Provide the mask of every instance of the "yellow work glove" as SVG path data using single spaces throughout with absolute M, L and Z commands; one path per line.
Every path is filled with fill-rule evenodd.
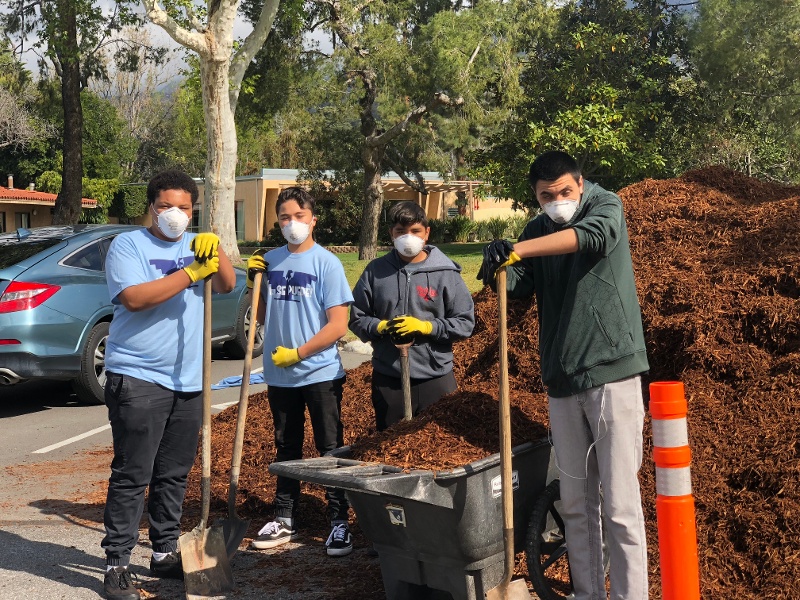
M 202 280 L 218 271 L 219 267 L 219 256 L 213 256 L 202 262 L 196 260 L 188 266 L 181 269 L 185 271 L 193 283 Z
M 196 260 L 202 262 L 210 258 L 218 255 L 218 248 L 220 240 L 216 234 L 212 233 L 200 233 L 190 241 L 190 248 L 193 252 Z
M 381 320 L 377 326 L 377 330 L 378 334 L 382 334 L 386 333 L 387 327 L 388 329 L 389 321 L 387 320 Z
M 498 266 L 498 268 L 502 268 L 507 267 L 515 263 L 520 261 L 522 259 L 515 252 L 511 251 L 507 260 Z M 495 271 L 495 278 L 496 276 L 496 269 Z
M 253 254 L 247 261 L 247 277 L 246 284 L 249 289 L 253 289 L 255 274 L 259 271 L 263 273 L 267 271 L 268 264 L 263 257 L 263 251 L 261 250 Z M 262 252 L 262 254 L 258 254 L 258 252 Z
M 400 337 L 416 334 L 429 335 L 432 331 L 433 327 L 433 323 L 429 321 L 424 321 L 411 316 L 399 316 L 390 320 L 387 331 L 391 336 Z
M 271 358 L 274 364 L 278 367 L 283 368 L 288 367 L 300 361 L 301 359 L 297 348 L 288 348 L 281 346 L 277 346 L 272 352 Z

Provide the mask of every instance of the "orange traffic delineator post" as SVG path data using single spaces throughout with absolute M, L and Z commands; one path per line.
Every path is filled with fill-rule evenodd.
M 663 600 L 700 600 L 699 567 L 694 501 L 691 488 L 690 471 L 691 452 L 689 447 L 686 416 L 688 411 L 682 382 L 655 382 L 650 384 L 650 411 L 652 419 L 654 458 L 656 469 L 656 506 Z

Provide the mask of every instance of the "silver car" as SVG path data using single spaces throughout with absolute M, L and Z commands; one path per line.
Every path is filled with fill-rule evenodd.
M 113 238 L 120 233 L 135 227 L 128 225 L 77 225 L 45 227 L 0 234 L 0 384 L 10 385 L 33 379 L 71 380 L 78 399 L 86 403 L 100 404 L 104 403 L 105 367 L 105 345 L 113 312 L 104 271 L 106 253 Z M 236 268 L 236 288 L 228 294 L 214 294 L 212 302 L 212 338 L 232 358 L 244 358 L 251 318 L 244 270 Z M 255 340 L 254 357 L 263 352 L 263 327 L 259 327 Z

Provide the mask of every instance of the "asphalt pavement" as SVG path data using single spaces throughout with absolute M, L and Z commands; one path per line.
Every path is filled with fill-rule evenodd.
M 79 406 L 66 383 L 45 382 L 0 389 L 0 571 L 0 600 L 39 599 L 44 600 L 71 599 L 78 600 L 99 598 L 104 574 L 104 557 L 99 543 L 103 536 L 102 515 L 98 515 L 97 500 L 102 501 L 109 468 L 111 438 L 104 406 Z M 323 600 L 325 590 L 281 584 L 281 561 L 268 562 L 270 552 L 241 550 L 232 562 L 237 589 L 224 597 L 230 599 Z M 131 568 L 145 599 L 177 600 L 185 597 L 183 582 L 153 579 L 148 574 L 150 547 L 144 538 L 132 554 Z M 290 549 L 297 560 L 318 561 L 321 556 L 318 539 L 271 551 L 276 554 Z M 242 361 L 214 360 L 212 382 L 242 372 Z M 240 387 L 212 391 L 212 402 L 217 412 L 238 401 Z M 350 369 L 369 359 L 369 354 L 342 351 L 345 368 Z M 366 549 L 356 549 L 352 560 L 366 560 Z M 266 388 L 262 385 L 250 385 L 250 394 Z M 253 361 L 254 372 L 261 366 L 260 358 Z M 265 583 L 265 570 L 270 581 Z

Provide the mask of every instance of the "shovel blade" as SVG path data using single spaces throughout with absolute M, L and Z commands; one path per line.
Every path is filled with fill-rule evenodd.
M 230 561 L 237 551 L 248 530 L 250 520 L 244 520 L 234 517 L 230 517 L 225 519 L 219 519 L 214 525 L 222 527 L 227 556 Z
M 222 528 L 217 526 L 207 528 L 199 526 L 193 530 L 181 536 L 179 541 L 187 600 L 193 600 L 222 595 L 226 592 L 233 590 L 234 585 L 232 573 L 227 554 Z
M 503 583 L 487 591 L 485 596 L 486 600 L 530 600 L 531 596 L 524 579 L 518 579 L 508 582 L 507 584 Z

